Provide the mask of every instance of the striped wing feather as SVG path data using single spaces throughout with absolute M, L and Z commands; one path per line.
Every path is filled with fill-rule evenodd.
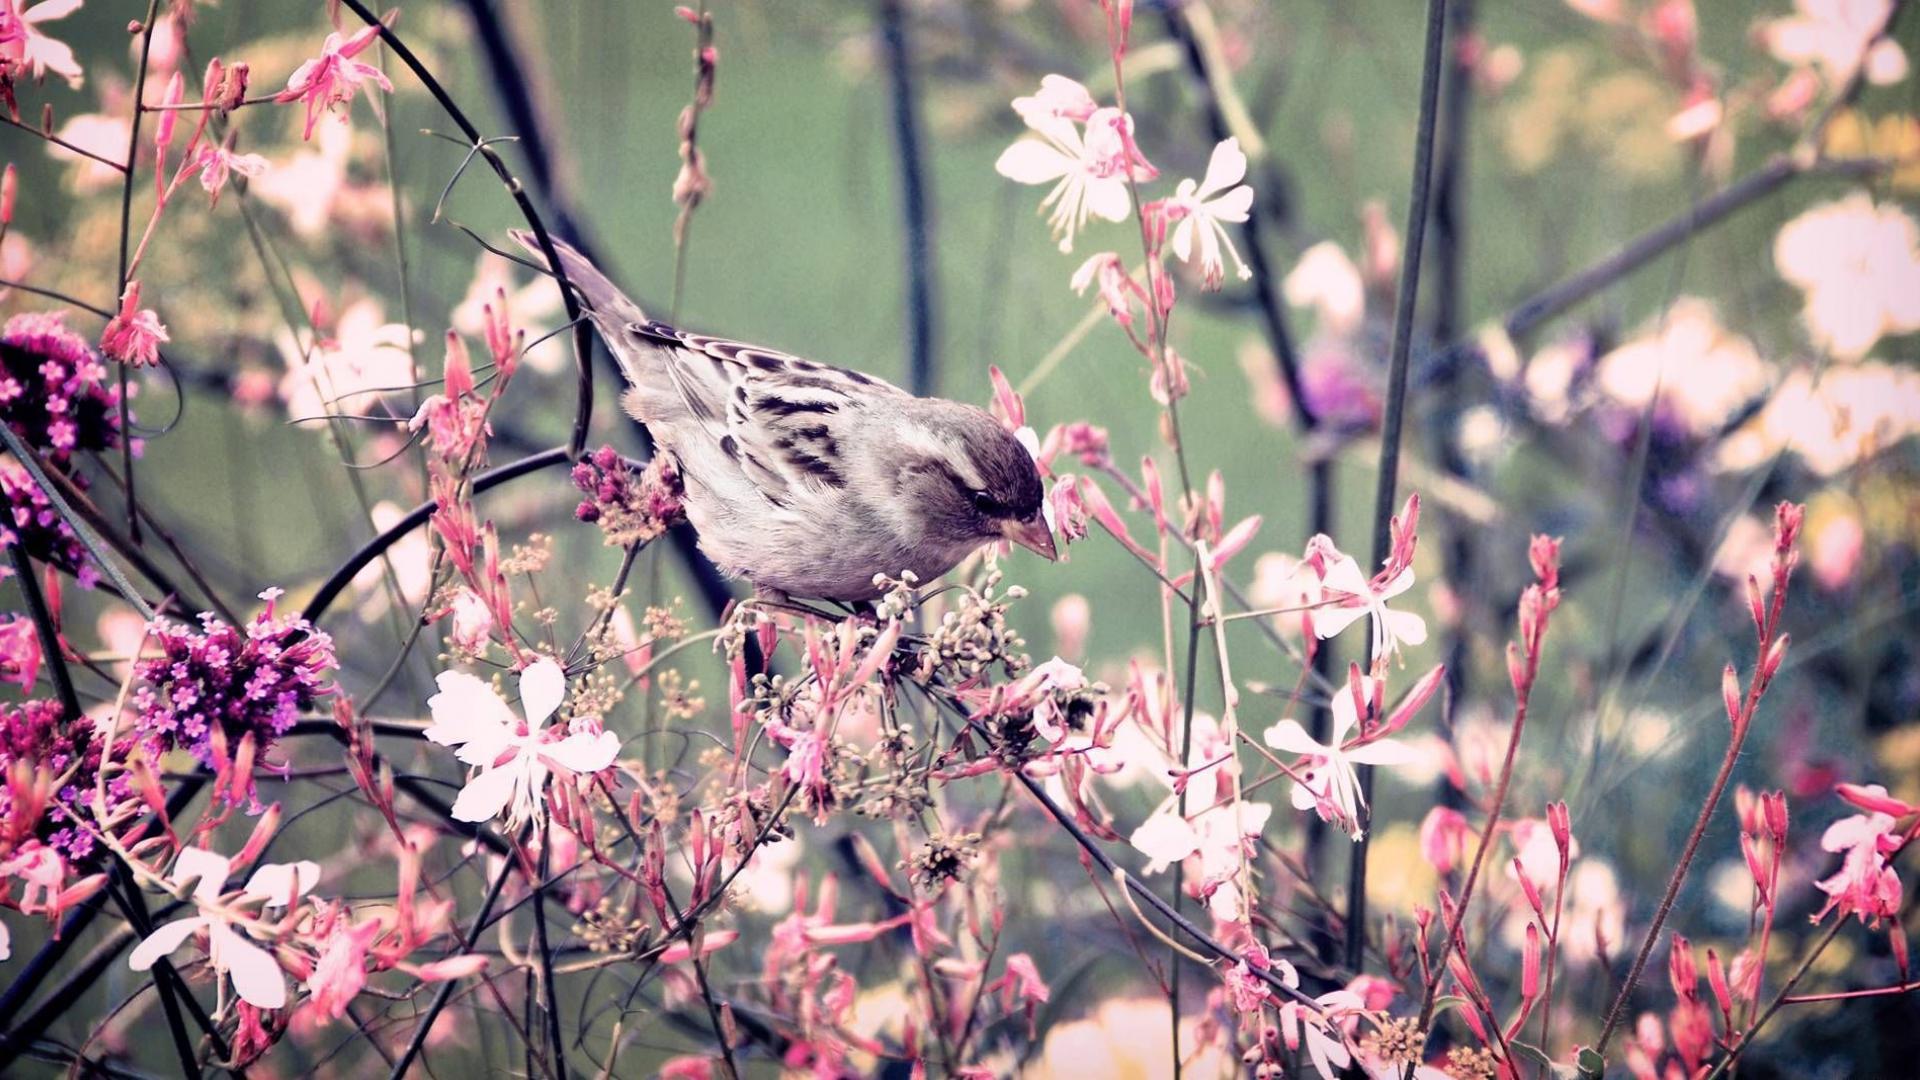
M 654 346 L 671 359 L 664 366 L 689 411 L 719 446 L 770 500 L 781 505 L 802 492 L 842 488 L 849 480 L 841 463 L 838 432 L 845 431 L 874 397 L 907 397 L 898 387 L 872 376 L 740 342 L 683 331 L 649 320 L 628 325 L 628 332 Z

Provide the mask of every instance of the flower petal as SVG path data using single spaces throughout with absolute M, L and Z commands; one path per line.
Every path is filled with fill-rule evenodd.
M 1057 149 L 1042 140 L 1034 138 L 1023 138 L 1010 145 L 996 160 L 995 171 L 1005 178 L 1024 184 L 1044 184 L 1057 180 L 1070 171 L 1074 163 Z
M 236 991 L 242 1000 L 260 1009 L 277 1009 L 285 1006 L 287 998 L 285 979 L 278 964 L 271 954 L 225 924 L 215 921 L 209 930 L 217 938 L 220 957 Z
M 523 707 L 530 730 L 537 732 L 564 702 L 566 691 L 565 673 L 557 662 L 544 657 L 521 672 L 519 683 Z
M 1317 741 L 1294 719 L 1284 718 L 1263 733 L 1263 740 L 1269 747 L 1284 752 L 1306 755 L 1324 755 L 1328 748 Z
M 129 957 L 129 965 L 133 971 L 147 971 L 159 959 L 172 953 L 195 931 L 208 923 L 208 919 L 202 916 L 192 916 L 173 921 L 156 929 L 133 950 Z
M 1395 766 L 1414 763 L 1419 757 L 1418 751 L 1404 742 L 1392 739 L 1381 739 L 1346 751 L 1344 756 L 1351 762 L 1358 764 Z
M 179 884 L 198 879 L 192 894 L 198 899 L 211 901 L 218 898 L 225 887 L 230 871 L 231 861 L 226 856 L 194 846 L 182 847 L 170 876 L 169 881 Z
M 577 774 L 591 774 L 606 768 L 613 763 L 619 752 L 620 738 L 612 731 L 602 731 L 596 735 L 584 733 L 573 734 L 556 743 L 541 745 L 539 753 L 549 761 Z
M 452 816 L 457 820 L 477 823 L 491 820 L 498 816 L 514 793 L 515 783 L 519 770 L 516 763 L 510 763 L 506 766 L 486 769 L 475 776 L 463 787 L 451 810 Z
M 428 740 L 443 746 L 454 746 L 486 736 L 501 736 L 517 722 L 511 710 L 488 683 L 468 673 L 449 671 L 440 673 L 435 679 L 440 691 L 427 700 L 434 722 L 423 734 Z
M 320 866 L 309 859 L 290 864 L 266 864 L 258 868 L 244 888 L 248 896 L 262 899 L 275 906 L 290 906 L 294 900 L 310 891 L 319 880 Z
M 1207 170 L 1199 190 L 1200 198 L 1223 191 L 1239 182 L 1246 176 L 1247 160 L 1236 139 L 1231 137 L 1218 143 L 1212 152 Z

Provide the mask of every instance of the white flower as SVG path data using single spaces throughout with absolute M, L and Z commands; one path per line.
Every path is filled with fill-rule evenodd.
M 1317 608 L 1313 613 L 1315 635 L 1322 640 L 1336 636 L 1364 615 L 1371 616 L 1372 656 L 1379 657 L 1398 651 L 1399 644 L 1419 645 L 1425 641 L 1427 634 L 1424 620 L 1416 613 L 1390 610 L 1385 602 L 1409 590 L 1415 579 L 1410 566 L 1384 584 L 1376 585 L 1363 575 L 1357 563 L 1351 556 L 1341 555 L 1328 563 L 1322 583 L 1330 599 L 1345 595 L 1345 603 Z
M 1223 223 L 1243 224 L 1247 222 L 1254 191 L 1240 182 L 1246 174 L 1247 160 L 1234 137 L 1216 144 L 1204 178 L 1197 186 L 1191 178 L 1182 180 L 1168 205 L 1183 212 L 1170 239 L 1173 252 L 1182 261 L 1191 261 L 1196 250 L 1205 287 L 1218 289 L 1223 276 L 1222 245 L 1232 257 L 1240 280 L 1252 277 L 1228 236 Z
M 314 342 L 282 330 L 277 343 L 288 367 L 278 390 L 294 420 L 339 413 L 366 413 L 384 396 L 405 394 L 415 378 L 410 351 L 411 332 L 404 324 L 385 322 L 380 303 L 367 299 L 353 303 L 342 312 L 332 337 Z
M 1868 81 L 1880 86 L 1897 82 L 1905 76 L 1907 64 L 1901 45 L 1890 37 L 1876 41 L 1891 16 L 1894 0 L 1796 0 L 1797 15 L 1771 21 L 1762 27 L 1762 39 L 1776 58 L 1786 63 L 1817 66 L 1832 86 L 1839 86 L 1852 77 L 1865 60 Z
M 1308 248 L 1283 281 L 1283 293 L 1288 303 L 1294 306 L 1315 308 L 1321 333 L 1339 337 L 1348 335 L 1359 329 L 1365 313 L 1365 285 L 1359 269 L 1339 245 L 1331 241 L 1323 241 Z
M 220 902 L 232 862 L 225 856 L 194 846 L 183 847 L 168 878 L 177 885 L 194 881 L 192 896 L 200 914 L 178 919 L 156 929 L 134 949 L 128 960 L 133 971 L 147 971 L 159 959 L 172 953 L 195 931 L 205 929 L 208 934 L 208 958 L 213 969 L 228 976 L 241 999 L 260 1009 L 284 1008 L 287 996 L 284 978 L 272 954 L 250 940 L 234 923 L 236 913 Z M 287 907 L 317 884 L 321 868 L 312 861 L 289 864 L 265 864 L 257 869 L 244 888 L 242 900 L 262 901 L 265 906 Z
M 1303 1037 L 1311 1060 L 1324 1080 L 1337 1080 L 1338 1074 L 1352 1063 L 1352 1055 L 1334 1027 L 1334 1021 L 1343 1013 L 1364 1011 L 1364 1001 L 1351 990 L 1335 990 L 1315 998 L 1317 1009 L 1292 999 L 1280 1007 L 1279 1016 L 1282 1036 L 1289 1049 L 1297 1049 Z M 1298 988 L 1298 974 L 1289 965 L 1282 970 L 1282 979 L 1287 985 Z
M 1897 204 L 1878 206 L 1866 193 L 1857 193 L 1807 210 L 1781 228 L 1774 245 L 1774 260 L 1781 276 L 1800 288 L 1805 296 L 1804 318 L 1814 342 L 1842 360 L 1858 360 L 1884 336 L 1920 331 L 1920 224 Z
M 1040 206 L 1052 209 L 1047 220 L 1063 251 L 1071 251 L 1074 234 L 1093 215 L 1115 222 L 1125 220 L 1131 209 L 1128 181 L 1129 170 L 1137 179 L 1149 179 L 1155 173 L 1137 154 L 1130 154 L 1118 126 L 1131 130 L 1131 120 L 1115 108 L 1100 108 L 1084 116 L 1084 131 L 1076 122 L 1080 96 L 1043 82 L 1042 93 L 1013 103 L 1034 135 L 1017 141 L 1002 152 L 994 167 L 999 174 L 1020 184 L 1054 184 Z
M 559 664 L 545 657 L 522 671 L 518 682 L 526 718 L 517 717 L 486 681 L 462 672 L 442 672 L 436 679 L 440 691 L 428 700 L 434 722 L 423 734 L 433 743 L 458 748 L 458 760 L 477 769 L 456 800 L 451 812 L 458 821 L 481 822 L 493 819 L 506 809 L 509 829 L 536 818 L 543 812 L 545 784 L 554 771 L 588 775 L 612 765 L 621 742 L 612 731 L 580 731 L 557 738 L 560 732 L 543 727 L 565 700 L 565 676 Z
M 1344 826 L 1356 842 L 1365 834 L 1361 817 L 1366 805 L 1359 789 L 1355 765 L 1398 765 L 1413 762 L 1416 753 L 1402 742 L 1382 738 L 1350 748 L 1344 744 L 1359 725 L 1357 704 L 1351 688 L 1343 688 L 1334 694 L 1330 707 L 1332 729 L 1329 743 L 1318 743 L 1297 721 L 1286 717 L 1263 734 L 1264 743 L 1277 750 L 1307 757 L 1313 761 L 1302 782 L 1296 779 L 1292 791 L 1292 803 L 1298 810 L 1314 809 L 1323 818 Z

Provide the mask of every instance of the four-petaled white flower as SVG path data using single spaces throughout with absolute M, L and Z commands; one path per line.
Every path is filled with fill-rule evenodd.
M 428 702 L 434 721 L 424 734 L 433 743 L 458 748 L 457 758 L 478 769 L 457 797 L 451 813 L 458 820 L 483 823 L 506 811 L 509 829 L 536 818 L 543 812 L 545 785 L 554 771 L 589 775 L 612 765 L 621 743 L 613 731 L 577 729 L 570 733 L 544 726 L 565 700 L 565 676 L 559 664 L 545 657 L 523 670 L 518 681 L 525 717 L 517 716 L 486 681 L 462 672 L 442 672 L 436 679 L 440 690 Z
M 1071 250 L 1074 234 L 1093 214 L 1115 223 L 1126 219 L 1131 209 L 1127 178 L 1150 179 L 1157 173 L 1130 145 L 1131 119 L 1113 107 L 1089 109 L 1093 100 L 1080 85 L 1062 77 L 1050 76 L 1037 95 L 1016 100 L 1013 105 L 1036 137 L 1022 138 L 1002 152 L 995 166 L 997 173 L 1020 184 L 1054 184 L 1040 206 L 1051 209 L 1048 220 L 1062 252 Z
M 234 921 L 244 915 L 220 900 L 232 863 L 227 856 L 192 846 L 182 848 L 168 879 L 181 886 L 193 880 L 192 898 L 200 913 L 158 927 L 134 949 L 128 961 L 134 971 L 148 971 L 157 960 L 172 953 L 196 931 L 204 929 L 208 935 L 208 959 L 214 970 L 228 976 L 242 1001 L 261 1009 L 279 1009 L 286 1005 L 287 991 L 279 964 L 268 950 L 253 942 Z M 261 865 L 248 881 L 237 904 L 260 900 L 266 907 L 287 907 L 317 884 L 321 868 L 314 861 Z
M 1182 180 L 1168 206 L 1181 214 L 1171 238 L 1172 251 L 1181 261 L 1191 261 L 1196 252 L 1205 287 L 1217 290 L 1224 275 L 1221 247 L 1232 256 L 1239 279 L 1251 278 L 1251 272 L 1235 249 L 1223 223 L 1246 224 L 1253 199 L 1253 189 L 1241 183 L 1247 171 L 1247 160 L 1234 137 L 1215 145 L 1204 179 L 1197 184 L 1190 178 Z
M 1406 592 L 1414 583 L 1414 573 L 1409 566 L 1384 583 L 1375 583 L 1365 577 L 1356 561 L 1351 556 L 1341 555 L 1329 561 L 1322 582 L 1327 598 L 1342 602 L 1317 608 L 1312 615 L 1315 635 L 1323 640 L 1334 637 L 1363 616 L 1371 616 L 1372 656 L 1381 657 L 1398 651 L 1400 644 L 1419 645 L 1427 639 L 1425 621 L 1416 613 L 1390 610 L 1387 601 Z
M 1313 738 L 1297 721 L 1287 717 L 1263 733 L 1265 744 L 1279 751 L 1310 757 L 1312 764 L 1292 788 L 1292 804 L 1299 810 L 1313 809 L 1325 820 L 1333 821 L 1346 828 L 1356 842 L 1365 834 L 1362 813 L 1366 807 L 1358 782 L 1355 765 L 1398 765 L 1413 762 L 1417 753 L 1405 744 L 1391 739 L 1378 739 L 1351 747 L 1345 743 L 1359 725 L 1358 705 L 1351 687 L 1337 690 L 1330 705 L 1332 728 L 1330 742 L 1323 744 Z

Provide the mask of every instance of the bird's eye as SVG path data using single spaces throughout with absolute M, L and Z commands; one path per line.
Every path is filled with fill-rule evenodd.
M 994 517 L 1000 516 L 1003 509 L 1000 503 L 984 491 L 976 491 L 971 494 L 972 504 L 977 511 L 985 516 Z

